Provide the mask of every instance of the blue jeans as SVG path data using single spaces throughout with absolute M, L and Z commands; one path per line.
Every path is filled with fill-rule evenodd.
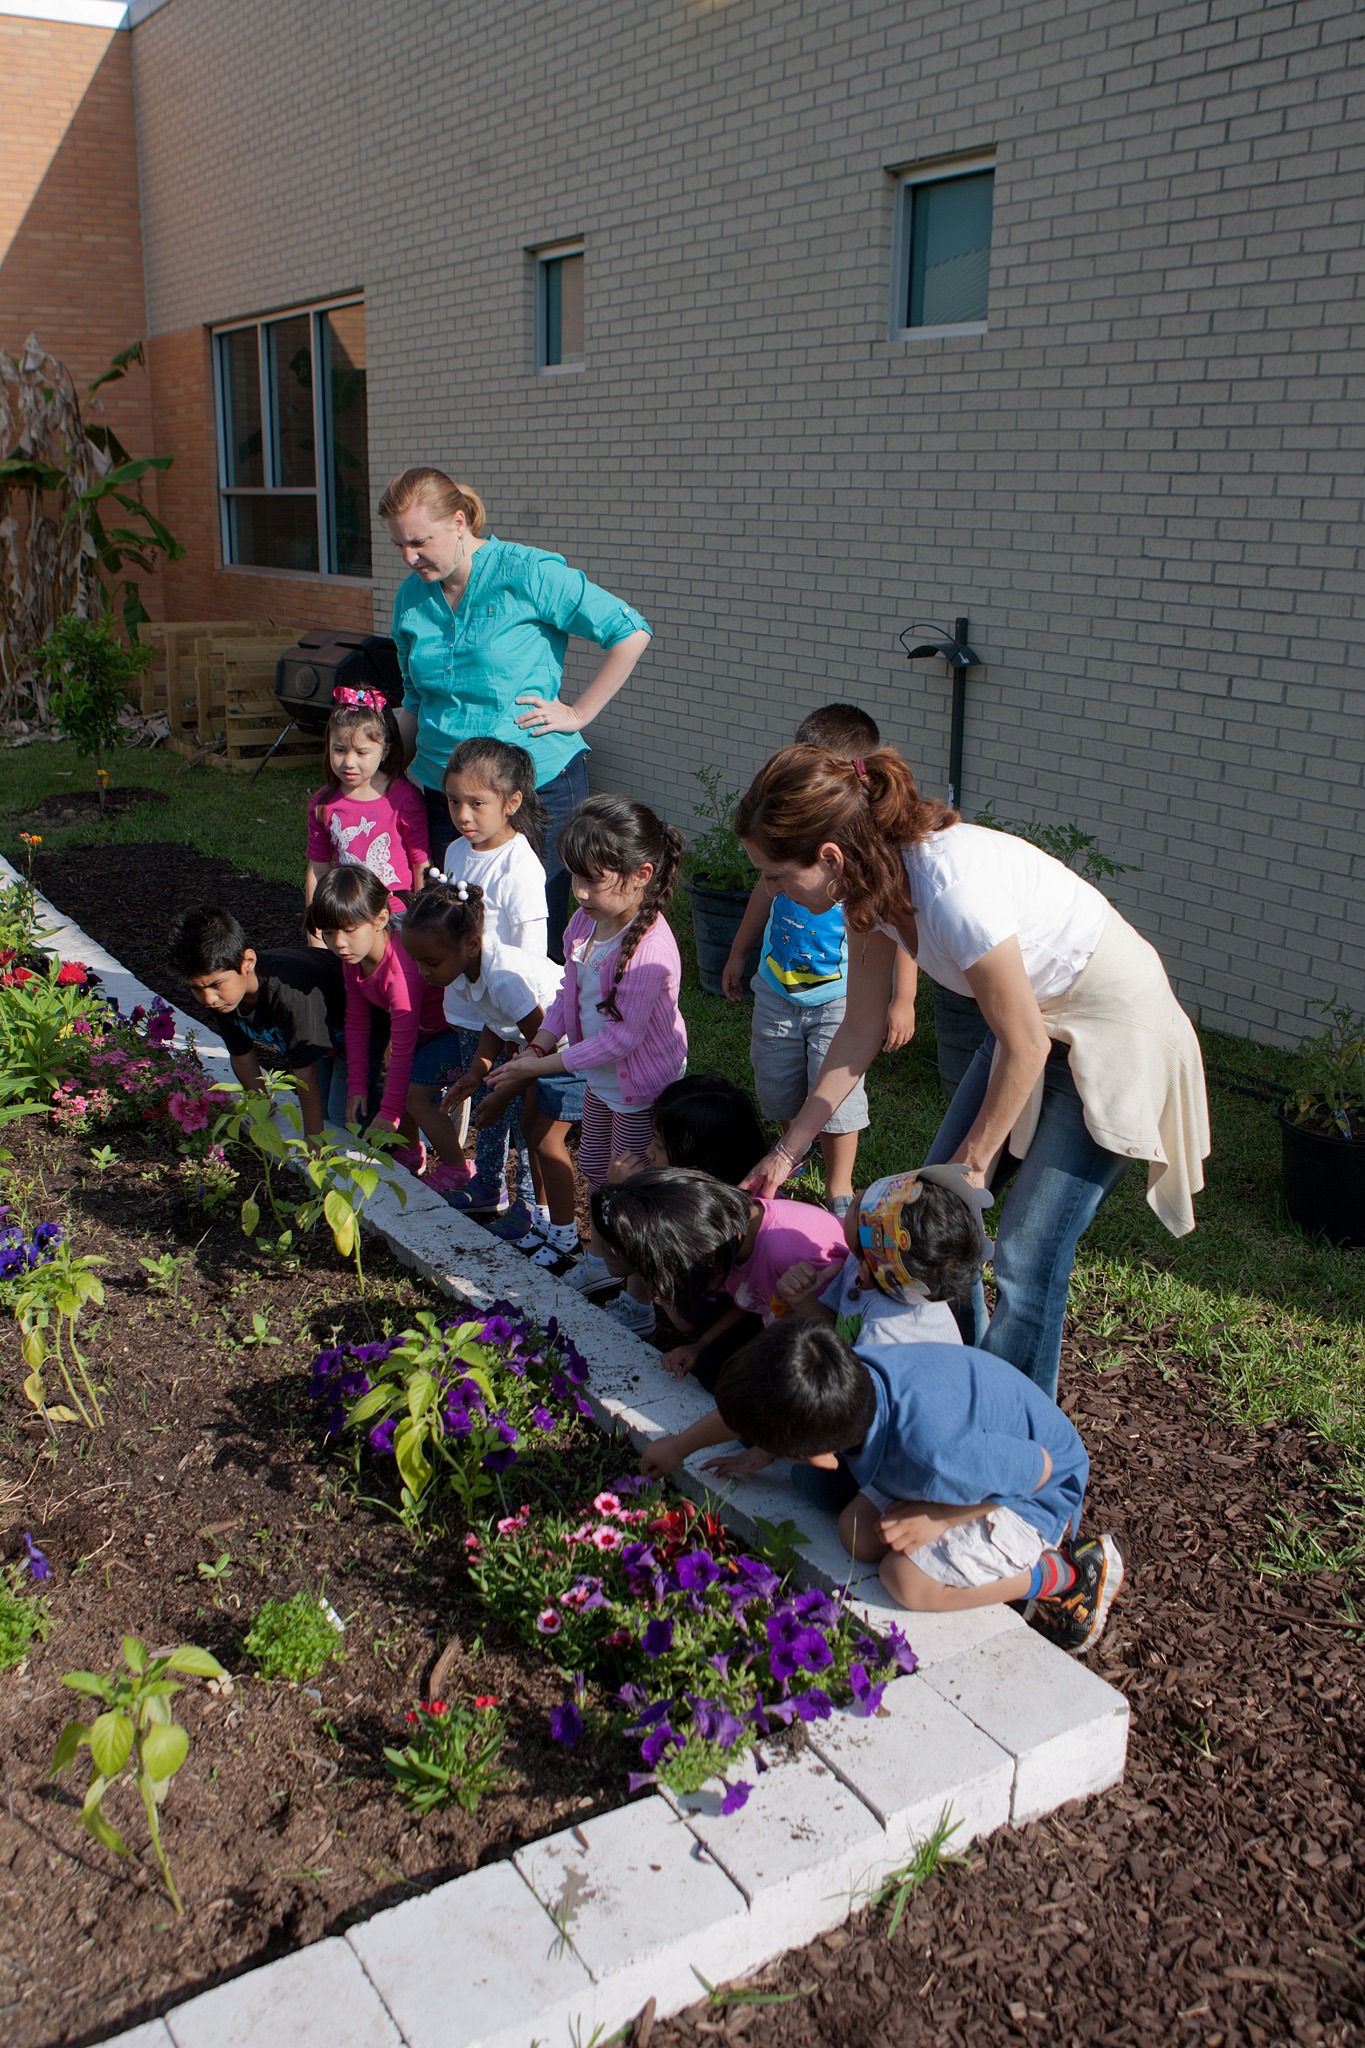
M 588 794 L 587 751 L 577 754 L 559 774 L 537 790 L 547 814 L 546 842 L 542 855 L 545 870 L 548 911 L 548 952 L 553 959 L 562 961 L 562 935 L 569 916 L 570 880 L 558 857 L 555 841 L 566 823 Z M 451 820 L 444 790 L 424 789 L 432 863 L 443 868 L 448 847 L 459 836 Z
M 502 1185 L 504 1170 L 510 1153 L 515 1160 L 515 1187 L 509 1181 L 508 1198 L 520 1199 L 534 1208 L 535 1196 L 526 1148 L 521 1132 L 521 1095 L 514 1095 L 496 1122 L 475 1132 L 476 1177 L 488 1188 L 497 1189 Z M 467 1070 L 477 1054 L 481 1033 L 461 1027 L 458 1031 L 461 1070 Z M 471 1099 L 471 1110 L 488 1094 L 484 1083 Z
M 1063 1044 L 1054 1044 L 1044 1072 L 1042 1107 L 1033 1140 L 1010 1185 L 999 1220 L 994 1261 L 998 1306 L 988 1321 L 980 1277 L 973 1290 L 974 1340 L 980 1347 L 1010 1362 L 1055 1400 L 1069 1284 L 1078 1241 L 1130 1163 L 1098 1145 L 1088 1131 Z M 940 1163 L 954 1158 L 979 1111 L 986 1091 L 996 1039 L 988 1033 L 957 1088 L 925 1162 Z

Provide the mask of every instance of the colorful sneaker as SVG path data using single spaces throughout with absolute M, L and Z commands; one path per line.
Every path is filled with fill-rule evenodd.
M 1105 1535 L 1059 1546 L 1078 1575 L 1067 1593 L 1035 1601 L 1029 1624 L 1051 1642 L 1074 1655 L 1089 1649 L 1099 1638 L 1113 1602 L 1123 1584 L 1124 1566 L 1120 1551 L 1111 1536 Z
M 539 1229 L 535 1213 L 524 1203 L 518 1201 L 511 1204 L 486 1226 L 491 1234 L 503 1241 L 512 1243 L 517 1249 L 533 1249 L 544 1240 L 543 1232 Z
M 465 1180 L 445 1197 L 450 1207 L 462 1213 L 475 1217 L 492 1215 L 497 1212 L 500 1191 L 489 1187 L 475 1176 Z
M 396 1148 L 390 1155 L 395 1163 L 415 1175 L 422 1175 L 426 1161 L 426 1148 L 422 1143 Z
M 643 1337 L 651 1336 L 656 1328 L 657 1317 L 655 1309 L 651 1303 L 638 1300 L 623 1291 L 618 1298 L 604 1305 L 604 1312 L 628 1330 Z
M 425 1184 L 434 1191 L 446 1197 L 467 1186 L 474 1177 L 474 1169 L 464 1162 L 456 1167 L 437 1160 L 428 1169 L 425 1175 Z
M 575 1263 L 571 1269 L 562 1276 L 567 1284 L 587 1296 L 605 1291 L 620 1285 L 620 1276 L 611 1274 L 604 1259 L 591 1253 L 584 1253 Z

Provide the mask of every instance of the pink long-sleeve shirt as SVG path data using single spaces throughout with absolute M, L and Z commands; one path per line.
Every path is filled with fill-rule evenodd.
M 369 975 L 363 975 L 357 965 L 342 963 L 346 994 L 345 1038 L 349 1095 L 367 1095 L 371 1006 L 389 1012 L 390 1040 L 388 1067 L 379 1115 L 395 1122 L 405 1109 L 414 1054 L 420 1041 L 446 1029 L 442 989 L 425 983 L 406 950 L 390 936 L 380 965 Z
M 622 1021 L 604 1020 L 603 1029 L 589 1039 L 582 1037 L 581 1002 L 606 1000 L 618 957 L 613 949 L 584 989 L 582 951 L 593 938 L 596 923 L 581 909 L 571 919 L 564 933 L 565 967 L 563 986 L 546 1015 L 542 1032 L 568 1038 L 560 1053 L 567 1072 L 583 1072 L 610 1064 L 616 1066 L 623 1100 L 633 1111 L 650 1107 L 662 1090 L 685 1072 L 688 1044 L 686 1028 L 678 1006 L 681 966 L 676 940 L 664 916 L 658 916 L 638 944 L 615 992 Z

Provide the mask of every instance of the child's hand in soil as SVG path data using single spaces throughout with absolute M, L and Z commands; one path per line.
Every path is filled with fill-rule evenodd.
M 755 1448 L 749 1448 L 737 1453 L 732 1453 L 708 1462 L 706 1471 L 720 1476 L 731 1477 L 751 1476 L 775 1463 L 773 1456 Z
M 702 1348 L 700 1344 L 694 1343 L 677 1346 L 660 1354 L 660 1363 L 666 1371 L 676 1377 L 682 1378 L 692 1371 L 699 1357 Z
M 681 1461 L 683 1455 L 678 1437 L 674 1435 L 665 1435 L 646 1446 L 641 1456 L 640 1469 L 643 1476 L 650 1478 L 662 1478 L 673 1472 Z

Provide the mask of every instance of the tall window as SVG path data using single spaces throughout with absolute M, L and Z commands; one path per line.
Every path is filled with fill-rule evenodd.
M 993 203 L 993 165 L 983 164 L 908 172 L 901 181 L 898 197 L 897 246 L 893 278 L 892 332 L 907 338 L 986 332 Z
M 368 578 L 371 568 L 364 308 L 359 301 L 307 309 L 218 331 L 214 337 L 218 414 L 221 532 L 225 564 Z
M 576 370 L 584 365 L 584 249 L 580 243 L 536 251 L 536 369 L 541 372 Z

